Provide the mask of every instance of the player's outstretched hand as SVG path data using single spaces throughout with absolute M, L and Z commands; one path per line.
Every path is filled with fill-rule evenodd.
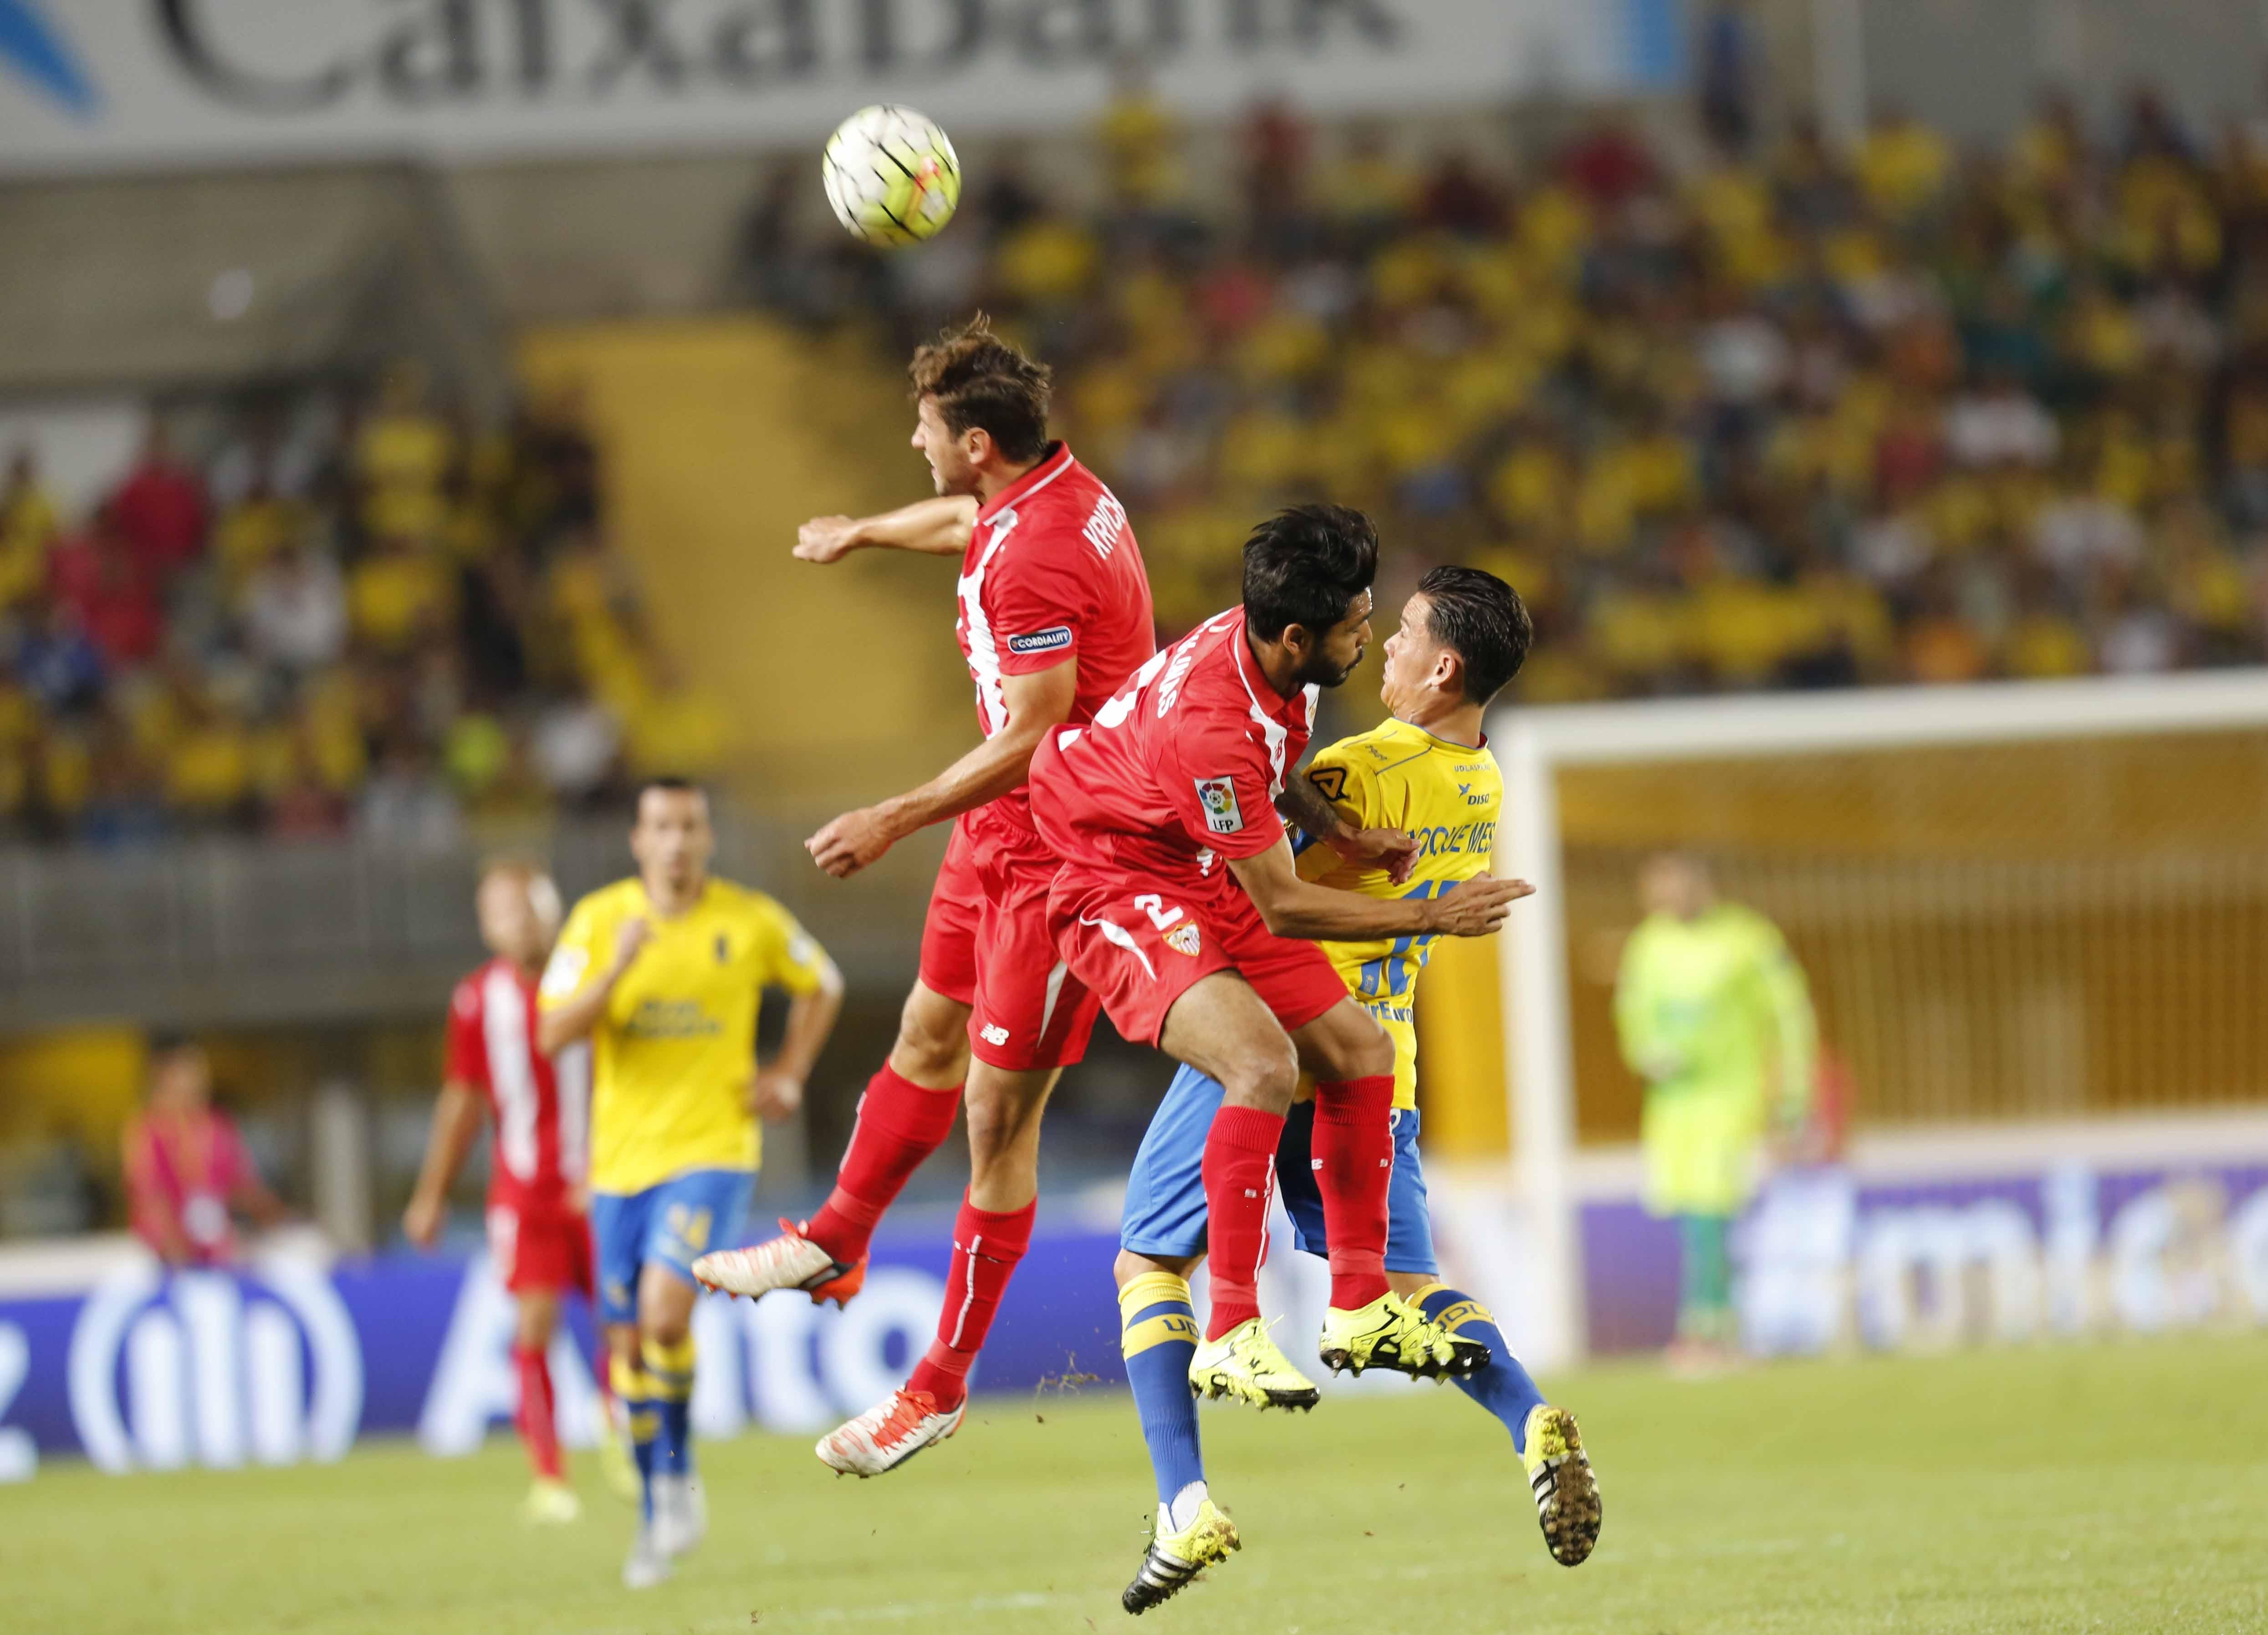
M 1513 902 L 1533 894 L 1535 887 L 1523 880 L 1482 875 L 1468 880 L 1431 902 L 1432 929 L 1454 937 L 1483 937 L 1499 930 Z
M 869 806 L 839 815 L 806 841 L 806 848 L 819 867 L 834 878 L 845 879 L 884 856 L 896 837 L 887 827 L 877 809 Z
M 792 555 L 798 559 L 818 563 L 834 563 L 855 548 L 858 519 L 842 514 L 813 518 L 800 526 Z
M 1418 858 L 1418 843 L 1403 830 L 1395 828 L 1362 829 L 1330 843 L 1341 857 L 1352 863 L 1374 865 L 1384 868 L 1394 883 L 1407 881 Z

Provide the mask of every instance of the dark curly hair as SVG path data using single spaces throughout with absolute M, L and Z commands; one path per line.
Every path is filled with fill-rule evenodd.
M 1355 599 L 1372 586 L 1380 543 L 1373 521 L 1361 511 L 1327 503 L 1290 506 L 1256 526 L 1243 548 L 1243 606 L 1248 628 L 1261 639 L 1278 641 L 1288 626 L 1298 625 L 1318 637 L 1344 620 Z
M 1052 371 L 994 335 L 988 319 L 980 314 L 961 328 L 948 331 L 917 350 L 909 369 L 915 399 L 933 398 L 948 430 L 958 438 L 972 428 L 984 429 L 1006 460 L 1023 463 L 1038 460 L 1046 449 Z

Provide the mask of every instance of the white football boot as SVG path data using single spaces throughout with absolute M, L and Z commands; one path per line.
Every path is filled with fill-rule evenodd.
M 817 1442 L 814 1452 L 821 1462 L 840 1473 L 868 1477 L 895 1469 L 924 1449 L 951 1437 L 961 1426 L 966 1413 L 966 1403 L 948 1412 L 941 1411 L 931 1394 L 901 1388 L 884 1403 L 842 1425 Z
M 654 1547 L 665 1557 L 673 1560 L 694 1550 L 705 1537 L 708 1524 L 704 1491 L 697 1476 L 656 1476 L 652 1478 L 652 1515 L 651 1528 Z
M 804 1235 L 799 1224 L 781 1219 L 781 1235 L 749 1248 L 712 1251 L 695 1258 L 690 1270 L 702 1286 L 732 1295 L 755 1298 L 779 1290 L 796 1290 L 809 1294 L 814 1305 L 833 1299 L 840 1308 L 862 1288 L 866 1269 L 865 1258 L 849 1264 L 835 1261 L 828 1253 Z
M 622 1583 L 630 1590 L 642 1590 L 656 1587 L 672 1576 L 674 1566 L 670 1558 L 658 1548 L 651 1526 L 641 1526 L 622 1569 Z

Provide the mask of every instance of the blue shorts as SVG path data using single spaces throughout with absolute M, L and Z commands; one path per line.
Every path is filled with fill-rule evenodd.
M 755 1177 L 748 1170 L 708 1169 L 688 1172 L 633 1194 L 594 1194 L 590 1216 L 595 1245 L 599 1307 L 602 1322 L 618 1323 L 635 1321 L 638 1279 L 645 1263 L 659 1263 L 690 1285 L 692 1259 L 711 1248 L 739 1246 L 743 1234 Z
M 1202 1255 L 1206 1248 L 1206 1204 L 1201 1175 L 1202 1154 L 1210 1125 L 1226 1094 L 1218 1082 L 1184 1064 L 1153 1115 L 1129 1178 L 1120 1234 L 1123 1248 L 1155 1258 L 1174 1259 Z M 1390 1270 L 1429 1276 L 1439 1274 L 1418 1145 L 1419 1116 L 1415 1109 L 1396 1109 L 1392 1115 L 1394 1146 L 1385 1267 Z M 1292 1106 L 1276 1156 L 1277 1180 L 1300 1250 L 1320 1256 L 1328 1254 L 1323 1209 L 1310 1163 L 1314 1102 Z

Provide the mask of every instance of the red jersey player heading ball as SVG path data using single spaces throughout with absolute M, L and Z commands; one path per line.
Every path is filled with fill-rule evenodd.
M 1034 748 L 1057 727 L 1085 723 L 1155 651 L 1152 601 L 1139 549 L 1120 502 L 1047 431 L 1049 372 L 997 338 L 980 322 L 918 350 L 910 368 L 918 416 L 911 444 L 926 457 L 939 497 L 872 519 L 822 518 L 804 527 L 796 554 L 822 563 L 865 546 L 959 556 L 956 631 L 974 684 L 982 743 L 921 788 L 837 818 L 806 843 L 818 865 L 838 878 L 857 872 L 918 828 L 950 818 L 955 825 L 928 910 L 917 980 L 888 1060 L 868 1085 L 832 1197 L 815 1216 L 763 1245 L 703 1256 L 694 1270 L 709 1285 L 753 1296 L 787 1287 L 839 1300 L 856 1293 L 873 1228 L 915 1170 L 946 1138 L 965 1081 L 973 1175 L 960 1213 L 939 1334 L 902 1390 L 820 1441 L 817 1455 L 836 1470 L 880 1475 L 960 1426 L 968 1372 L 1032 1230 L 1041 1109 L 1062 1067 L 1082 1058 L 1098 1003 L 1057 954 L 1047 924 L 1047 895 L 1057 861 L 1034 832 L 1024 784 Z
M 1208 1131 L 1202 1171 L 1209 1213 L 1211 1318 L 1189 1373 L 1197 1389 L 1271 1406 L 1312 1406 L 1315 1389 L 1283 1356 L 1261 1323 L 1256 1288 L 1278 1144 L 1302 1067 L 1316 1078 L 1312 1156 L 1328 1225 L 1332 1289 L 1319 1351 L 1332 1368 L 1383 1366 L 1420 1375 L 1469 1373 L 1487 1364 L 1486 1349 L 1427 1320 L 1391 1292 L 1385 1274 L 1394 1051 L 1383 1031 L 1349 995 L 1316 940 L 1492 933 L 1526 884 L 1482 875 L 1443 896 L 1381 900 L 1302 881 L 1294 866 L 1284 820 L 1351 854 L 1408 858 L 1410 838 L 1388 830 L 1354 832 L 1305 779 L 1287 780 L 1311 733 L 1318 689 L 1344 682 L 1366 649 L 1378 538 L 1363 513 L 1334 505 L 1300 505 L 1261 523 L 1244 545 L 1243 600 L 1154 659 L 1083 730 L 1059 731 L 1034 756 L 1031 803 L 1040 832 L 1064 860 L 1050 890 L 1049 917 L 1058 952 L 1129 1040 L 1146 1040 L 1222 1083 L 1227 1094 Z

